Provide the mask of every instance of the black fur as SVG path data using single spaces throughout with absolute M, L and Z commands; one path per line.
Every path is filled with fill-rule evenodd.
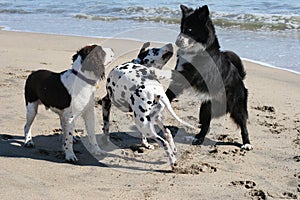
M 248 118 L 247 105 L 247 100 L 248 92 L 244 85 L 243 80 L 246 74 L 240 58 L 234 52 L 228 51 L 220 51 L 220 47 L 213 24 L 209 16 L 209 11 L 207 5 L 194 10 L 181 5 L 182 14 L 181 27 L 181 32 L 178 38 L 181 36 L 191 39 L 188 41 L 200 44 L 205 47 L 205 51 L 201 50 L 196 50 L 189 51 L 190 46 L 183 47 L 184 43 L 183 40 L 177 39 L 176 44 L 179 47 L 177 63 L 175 68 L 178 72 L 173 73 L 172 81 L 166 93 L 170 101 L 183 92 L 184 89 L 192 87 L 202 94 L 211 97 L 207 99 L 202 99 L 199 116 L 199 121 L 201 125 L 201 132 L 195 136 L 194 144 L 202 144 L 207 133 L 208 133 L 211 119 L 229 113 L 234 122 L 241 128 L 241 132 L 243 144 L 250 144 L 246 123 Z M 193 60 L 184 60 L 187 53 Z
M 69 107 L 71 102 L 71 97 L 67 90 L 63 84 L 60 79 L 61 75 L 66 72 L 57 73 L 46 70 L 38 70 L 29 75 L 28 79 L 26 80 L 25 89 L 25 96 L 26 106 L 29 102 L 33 102 L 39 100 L 47 107 L 54 107 L 59 109 L 63 109 Z

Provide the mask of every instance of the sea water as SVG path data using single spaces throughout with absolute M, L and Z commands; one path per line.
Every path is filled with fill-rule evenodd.
M 204 5 L 208 5 L 211 13 L 211 17 L 216 27 L 217 35 L 223 50 L 232 50 L 244 58 L 300 73 L 300 1 L 288 0 L 250 0 L 223 1 L 219 0 L 191 0 L 187 1 L 171 0 L 153 0 L 149 1 L 127 0 L 120 1 L 112 0 L 108 1 L 98 0 L 0 0 L 0 26 L 7 30 L 24 31 L 57 34 L 114 38 L 125 38 L 146 41 L 175 42 L 177 36 L 179 32 L 181 13 L 179 6 L 181 3 L 194 8 Z

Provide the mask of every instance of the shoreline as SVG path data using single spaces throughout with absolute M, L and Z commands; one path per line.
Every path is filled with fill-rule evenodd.
M 19 33 L 26 33 L 41 34 L 59 36 L 64 36 L 69 37 L 67 36 L 74 37 L 78 37 L 100 39 L 105 41 L 106 40 L 113 39 L 126 40 L 136 42 L 146 42 L 146 40 L 141 40 L 132 38 L 128 38 L 124 37 L 125 38 L 119 37 L 112 37 L 94 36 L 90 36 L 66 34 L 48 33 L 38 32 L 19 30 L 14 30 L 4 26 L 0 26 L 0 31 L 14 32 Z M 266 67 L 281 70 L 297 74 L 298 75 L 300 75 L 300 70 L 299 72 L 294 70 L 288 69 L 286 68 L 278 67 L 274 65 L 259 61 L 247 58 L 241 57 L 242 60 L 260 65 L 263 67 Z M 160 44 L 167 43 L 168 42 L 160 41 L 149 41 L 157 44 L 162 43 Z M 175 46 L 174 42 L 172 42 L 173 46 Z
M 265 67 L 275 69 L 284 71 L 293 73 L 297 75 L 300 75 L 300 72 L 293 70 L 279 67 L 266 63 L 250 59 L 241 57 L 242 60 L 245 61 L 257 64 L 263 67 Z

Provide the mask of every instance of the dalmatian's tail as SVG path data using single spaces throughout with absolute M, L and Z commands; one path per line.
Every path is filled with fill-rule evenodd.
M 160 96 L 162 95 L 158 95 L 157 94 L 156 99 L 162 102 L 170 113 L 177 121 L 186 126 L 194 129 L 196 128 L 192 125 L 184 121 L 178 117 L 172 108 L 170 103 L 166 95 L 165 96 L 165 92 L 164 95 Z

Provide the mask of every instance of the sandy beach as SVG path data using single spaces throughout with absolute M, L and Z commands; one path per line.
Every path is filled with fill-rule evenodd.
M 287 199 L 300 199 L 300 75 L 283 70 L 270 68 L 244 61 L 245 68 L 247 72 L 245 83 L 249 91 L 248 107 L 249 115 L 248 126 L 250 139 L 254 147 L 253 151 L 243 151 L 237 146 L 241 141 L 240 131 L 228 116 L 213 120 L 207 139 L 203 146 L 192 146 L 185 136 L 192 136 L 200 130 L 185 129 L 165 111 L 164 123 L 176 132 L 175 141 L 179 152 L 177 156 L 179 166 L 176 173 L 170 171 L 168 160 L 163 150 L 158 147 L 154 150 L 135 151 L 132 147 L 139 142 L 130 113 L 123 113 L 113 106 L 111 120 L 111 135 L 112 143 L 102 147 L 109 152 L 109 156 L 95 157 L 89 153 L 81 119 L 76 124 L 77 134 L 82 140 L 73 145 L 79 160 L 78 164 L 70 164 L 65 162 L 61 153 L 60 142 L 61 134 L 58 116 L 40 106 L 38 115 L 33 125 L 32 131 L 36 147 L 29 149 L 23 147 L 23 127 L 25 123 L 24 85 L 27 77 L 34 69 L 48 69 L 59 72 L 70 68 L 72 55 L 82 47 L 88 44 L 95 44 L 113 48 L 116 55 L 113 63 L 106 70 L 106 74 L 114 66 L 133 59 L 141 46 L 141 42 L 130 40 L 93 38 L 6 31 L 0 30 L 0 176 L 0 199 L 143 199 Z M 183 119 L 197 126 L 199 107 L 199 100 L 189 94 L 184 94 L 171 104 L 176 113 Z M 102 145 L 102 115 L 101 106 L 97 104 L 97 100 L 104 96 L 104 81 L 96 92 L 96 130 L 98 142 Z M 165 68 L 173 69 L 176 61 L 174 56 Z M 150 45 L 158 47 L 159 43 Z

